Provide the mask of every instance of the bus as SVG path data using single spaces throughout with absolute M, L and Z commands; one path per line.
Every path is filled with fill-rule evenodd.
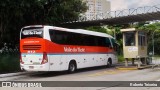
M 30 26 L 26 26 L 21 29 L 20 34 L 20 66 L 22 70 L 29 71 L 62 71 L 67 70 L 71 73 L 77 70 L 77 69 L 91 67 L 100 66 L 105 65 L 109 67 L 113 64 L 117 63 L 117 57 L 114 48 L 116 42 L 115 41 L 113 37 L 109 35 L 104 33 L 96 32 L 80 29 L 70 29 L 59 27 L 43 25 L 34 25 Z

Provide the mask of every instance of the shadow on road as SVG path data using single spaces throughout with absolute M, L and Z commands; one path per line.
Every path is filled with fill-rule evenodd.
M 28 75 L 31 77 L 35 77 L 33 78 L 38 77 L 53 77 L 65 75 L 69 75 L 70 74 L 66 71 L 51 71 L 47 72 L 38 72 L 35 74 Z M 110 70 L 111 69 L 115 69 L 115 66 L 112 66 L 108 68 L 105 66 L 99 66 L 97 67 L 93 67 L 81 69 L 78 69 L 75 73 L 71 73 L 71 74 L 75 74 L 84 72 L 88 72 L 96 70 L 106 69 Z

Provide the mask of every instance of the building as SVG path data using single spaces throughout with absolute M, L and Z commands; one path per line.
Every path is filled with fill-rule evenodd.
M 109 1 L 105 0 L 82 0 L 85 1 L 87 3 L 88 9 L 86 13 L 84 14 L 87 20 L 93 20 L 97 18 L 101 19 L 102 17 L 103 19 L 102 14 L 103 13 L 107 13 L 105 12 L 110 11 L 111 7 L 110 9 L 111 6 Z

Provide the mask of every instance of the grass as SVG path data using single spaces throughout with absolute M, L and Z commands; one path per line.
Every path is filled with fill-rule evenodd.
M 0 54 L 0 73 L 14 72 L 21 70 L 20 69 L 19 58 L 19 54 Z
M 160 55 L 154 55 L 153 57 L 152 55 L 152 60 L 160 60 Z
M 125 60 L 123 56 L 124 55 L 118 55 L 118 62 L 123 62 Z
M 124 62 L 125 60 L 124 56 L 122 55 L 118 55 L 118 62 Z M 132 59 L 133 58 L 128 58 L 128 61 L 131 61 Z
M 123 56 L 124 55 L 118 55 L 118 62 L 124 62 L 125 60 Z M 153 60 L 160 60 L 160 55 L 154 55 L 153 58 L 154 56 Z M 133 59 L 130 58 L 127 60 L 131 61 Z

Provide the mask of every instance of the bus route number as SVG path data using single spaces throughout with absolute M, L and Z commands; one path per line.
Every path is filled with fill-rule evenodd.
M 27 53 L 35 53 L 35 51 L 33 50 L 31 51 L 27 51 Z

